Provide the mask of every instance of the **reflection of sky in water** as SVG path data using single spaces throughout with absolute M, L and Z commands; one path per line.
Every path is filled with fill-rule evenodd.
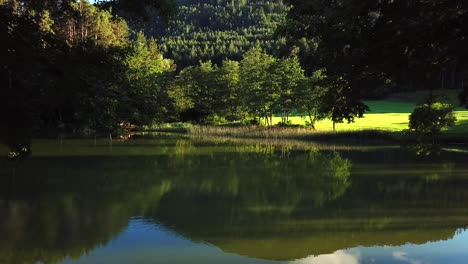
M 313 256 L 299 260 L 289 262 L 289 264 L 358 264 L 360 259 L 360 252 L 358 251 L 353 251 L 347 252 L 343 250 L 341 250 L 331 254 L 329 254 L 317 256 Z
M 272 261 L 253 259 L 224 252 L 214 246 L 201 243 L 195 243 L 170 231 L 164 227 L 153 224 L 149 224 L 139 220 L 132 220 L 127 230 L 114 240 L 105 246 L 98 248 L 77 261 L 67 260 L 64 264 L 81 264 L 120 263 L 124 264 L 173 263 L 193 263 L 197 264 L 222 263 L 244 264 L 251 263 L 275 263 Z M 429 242 L 422 245 L 385 246 L 365 247 L 360 247 L 344 250 L 340 250 L 331 254 L 316 256 L 311 256 L 303 259 L 286 262 L 284 264 L 358 264 L 377 263 L 426 264 L 437 263 L 464 264 L 468 263 L 468 231 L 460 231 L 452 239 L 445 241 Z
M 105 264 L 109 263 L 126 264 L 140 264 L 165 263 L 169 264 L 186 263 L 202 264 L 217 263 L 271 263 L 271 261 L 254 260 L 233 254 L 228 254 L 213 246 L 200 243 L 194 243 L 168 230 L 162 226 L 155 225 L 154 223 L 149 224 L 139 220 L 133 220 L 129 225 L 128 229 L 115 239 L 108 244 L 95 250 L 88 255 L 83 257 L 78 261 L 65 261 L 64 264 Z
M 389 263 L 414 264 L 437 264 L 441 263 L 460 264 L 464 264 L 468 263 L 468 231 L 458 232 L 452 239 L 444 241 L 431 242 L 421 245 L 405 244 L 407 245 L 393 247 L 392 246 L 359 247 L 351 249 L 338 251 L 332 254 L 306 258 L 301 260 L 292 261 L 288 264 L 355 264 L 359 263 L 363 264 L 372 263 L 385 264 Z
M 401 263 L 418 264 L 441 263 L 449 263 L 454 264 L 459 263 L 468 264 L 468 234 L 467 230 L 462 232 L 458 232 L 452 239 L 444 241 L 431 242 L 421 245 L 415 245 L 409 244 L 397 247 L 382 247 L 360 248 L 353 249 L 359 253 L 360 252 L 362 259 L 361 263 Z

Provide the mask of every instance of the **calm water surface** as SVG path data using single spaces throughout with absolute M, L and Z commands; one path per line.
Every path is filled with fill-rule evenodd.
M 294 142 L 189 139 L 181 136 L 154 135 L 121 142 L 82 140 L 38 140 L 33 142 L 33 153 L 30 158 L 19 161 L 9 161 L 0 157 L 0 263 L 12 264 L 35 263 L 120 263 L 124 264 L 171 263 L 275 263 L 303 264 L 356 263 L 468 263 L 468 152 L 444 150 L 438 156 L 422 157 L 396 147 L 343 147 Z M 6 150 L 0 149 L 3 157 Z

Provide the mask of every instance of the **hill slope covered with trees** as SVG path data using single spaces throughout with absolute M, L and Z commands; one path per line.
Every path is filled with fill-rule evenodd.
M 254 47 L 260 47 L 270 55 L 279 55 L 286 47 L 284 39 L 273 36 L 279 23 L 284 22 L 288 8 L 281 0 L 177 0 L 178 6 L 178 11 L 175 18 L 166 23 L 157 18 L 146 24 L 145 33 L 158 39 L 159 46 L 162 53 L 175 61 L 179 69 L 196 64 L 200 61 L 211 60 L 218 65 L 225 59 L 240 60 L 245 52 Z

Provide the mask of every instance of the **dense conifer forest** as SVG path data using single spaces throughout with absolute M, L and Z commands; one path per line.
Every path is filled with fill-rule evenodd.
M 285 38 L 274 36 L 276 28 L 285 21 L 288 8 L 281 0 L 184 0 L 177 0 L 179 9 L 175 18 L 167 23 L 157 18 L 148 23 L 145 28 L 146 33 L 158 39 L 160 50 L 166 56 L 174 60 L 180 69 L 204 61 L 211 60 L 218 65 L 225 59 L 240 60 L 245 52 L 254 47 L 260 47 L 269 54 L 278 56 L 287 53 Z

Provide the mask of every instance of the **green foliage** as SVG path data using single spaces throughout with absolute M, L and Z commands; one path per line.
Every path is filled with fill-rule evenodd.
M 156 18 L 151 23 L 147 23 L 145 30 L 148 34 L 156 37 L 161 44 L 161 49 L 164 55 L 174 60 L 180 69 L 197 64 L 201 61 L 211 61 L 219 66 L 224 59 L 241 60 L 243 54 L 252 48 L 259 46 L 268 53 L 277 55 L 286 49 L 284 39 L 274 36 L 274 32 L 277 26 L 284 21 L 286 15 L 287 7 L 281 0 L 247 0 L 243 1 L 221 0 L 178 0 L 179 7 L 177 15 L 166 24 Z
M 134 20 L 139 20 L 148 21 L 156 13 L 165 21 L 170 18 L 174 16 L 177 10 L 176 0 L 141 0 L 137 1 L 131 0 L 115 0 L 111 1 L 107 0 L 95 0 L 97 6 L 107 9 L 114 10 L 120 13 L 125 15 Z
M 345 120 L 351 123 L 356 118 L 360 118 L 368 108 L 357 99 L 353 97 L 352 91 L 346 81 L 342 79 L 334 80 L 327 78 L 322 71 L 316 71 L 310 79 L 306 77 L 297 57 L 293 56 L 283 59 L 278 59 L 265 53 L 259 48 L 254 48 L 245 53 L 241 62 L 225 61 L 221 67 L 214 66 L 211 61 L 200 63 L 198 67 L 191 66 L 182 70 L 173 83 L 169 93 L 184 121 L 207 121 L 217 117 L 232 121 L 245 121 L 250 118 L 264 120 L 268 126 L 273 126 L 273 114 L 281 114 L 281 124 L 287 125 L 292 111 L 306 112 L 309 117 L 309 125 L 314 128 L 315 122 L 328 117 L 335 123 L 341 123 Z
M 269 78 L 272 86 L 275 87 L 276 92 L 280 94 L 273 107 L 273 108 L 276 113 L 281 113 L 283 123 L 287 123 L 289 121 L 289 117 L 292 111 L 299 108 L 298 102 L 300 98 L 299 90 L 301 85 L 304 85 L 305 77 L 304 72 L 296 55 L 282 60 L 277 60 L 276 62 L 272 67 L 271 73 Z
M 297 58 L 293 57 L 282 60 L 273 57 L 265 53 L 259 48 L 254 48 L 246 53 L 240 62 L 225 60 L 220 68 L 209 61 L 200 63 L 197 67 L 191 66 L 183 69 L 175 79 L 169 93 L 184 121 L 207 121 L 215 117 L 232 121 L 244 121 L 250 117 L 256 118 L 264 118 L 271 126 L 274 113 L 282 113 L 286 120 L 289 115 L 297 106 L 298 89 L 305 79 L 303 71 Z
M 324 97 L 327 93 L 328 87 L 322 85 L 325 77 L 322 70 L 317 70 L 319 71 L 315 71 L 311 77 L 303 79 L 301 84 L 299 84 L 297 92 L 295 93 L 295 97 L 297 101 L 296 109 L 302 113 L 306 113 L 309 119 L 307 126 L 309 126 L 315 130 L 315 123 L 320 120 L 326 117 L 325 113 L 321 112 L 321 108 Z
M 273 85 L 270 75 L 270 69 L 274 64 L 276 60 L 273 56 L 263 53 L 259 48 L 255 48 L 248 51 L 244 56 L 240 64 L 240 73 L 242 92 L 242 98 L 249 114 L 255 117 L 271 117 L 273 113 L 273 106 L 275 102 L 279 97 L 279 89 Z
M 342 123 L 346 121 L 350 123 L 354 122 L 355 118 L 362 118 L 364 114 L 369 108 L 361 102 L 359 97 L 354 93 L 347 81 L 342 78 L 330 78 L 325 82 L 328 88 L 321 101 L 320 106 L 319 113 L 323 115 L 327 115 L 333 123 L 333 130 L 335 130 L 335 123 Z
M 0 51 L 0 90 L 2 95 L 0 105 L 0 138 L 6 138 L 6 143 L 15 151 L 24 147 L 22 143 L 18 145 L 15 142 L 8 140 L 14 136 L 18 137 L 20 141 L 26 141 L 27 135 L 32 133 L 34 126 L 38 125 L 39 114 L 37 111 L 44 101 L 44 94 L 41 90 L 41 87 L 48 85 L 48 80 L 55 74 L 48 69 L 52 55 L 49 47 L 62 48 L 51 35 L 41 31 L 38 25 L 30 17 L 18 15 L 14 5 L 10 5 L 11 1 L 0 5 Z M 47 40 L 48 46 L 43 47 Z
M 185 68 L 175 79 L 171 88 L 170 95 L 173 99 L 180 115 L 183 121 L 192 120 L 199 122 L 204 121 L 215 113 L 219 106 L 220 101 L 218 100 L 219 90 L 214 87 L 216 78 L 217 66 L 208 61 L 209 62 L 201 62 L 199 66 L 195 67 L 193 66 Z
M 108 133 L 118 130 L 120 123 L 129 122 L 138 125 L 149 124 L 154 121 L 164 119 L 170 105 L 165 89 L 168 78 L 175 67 L 172 61 L 163 58 L 154 39 L 148 40 L 140 33 L 134 41 L 130 43 L 128 26 L 124 20 L 85 1 L 49 1 L 5 1 L 0 6 L 0 36 L 2 40 L 0 44 L 0 87 L 2 94 L 2 102 L 0 106 L 0 114 L 2 119 L 0 136 L 14 152 L 30 147 L 27 139 L 33 134 L 77 133 L 75 134 Z
M 204 62 L 200 62 L 199 66 L 191 66 L 184 69 L 179 74 L 174 80 L 169 91 L 169 95 L 173 100 L 178 113 L 183 121 L 194 121 L 199 122 L 217 119 L 219 120 L 226 119 L 231 121 L 242 119 L 245 115 L 241 99 L 242 93 L 240 89 L 240 70 L 239 63 L 235 61 L 225 60 L 220 68 L 210 61 Z
M 148 125 L 155 121 L 160 121 L 167 120 L 167 116 L 170 110 L 172 110 L 171 103 L 166 88 L 170 80 L 171 75 L 176 66 L 172 61 L 164 58 L 159 51 L 155 40 L 152 38 L 148 40 L 142 32 L 138 32 L 135 40 L 131 42 L 132 47 L 132 51 L 130 55 L 127 59 L 128 69 L 127 74 L 130 88 L 123 104 L 124 111 L 128 116 L 127 120 L 123 120 L 133 124 Z
M 48 117 L 52 129 L 55 121 L 58 129 L 62 132 L 69 132 L 89 134 L 99 131 L 108 133 L 114 131 L 120 122 L 122 117 L 120 111 L 122 100 L 126 95 L 126 90 L 122 88 L 126 86 L 125 72 L 126 72 L 125 58 L 127 54 L 125 50 L 117 47 L 113 48 L 108 48 L 89 43 L 83 43 L 73 47 L 59 58 L 60 69 L 61 73 L 54 86 L 48 87 L 47 94 L 50 103 L 47 110 L 56 114 Z
M 418 105 L 411 114 L 409 118 L 409 129 L 405 130 L 409 142 L 405 143 L 419 155 L 429 155 L 433 153 L 437 153 L 440 151 L 440 147 L 436 140 L 436 136 L 439 136 L 441 131 L 455 125 L 456 119 L 454 115 L 452 105 L 438 102 L 432 102 L 431 100 L 427 103 Z
M 286 0 L 292 7 L 288 14 L 288 21 L 279 32 L 288 38 L 290 44 L 299 47 L 302 60 L 308 71 L 324 68 L 330 77 L 346 79 L 353 93 L 360 97 L 378 94 L 396 86 L 407 86 L 411 89 L 460 88 L 466 83 L 467 57 L 468 33 L 464 25 L 468 22 L 468 8 L 455 1 L 446 0 L 434 1 L 427 0 L 403 1 L 385 0 L 381 1 L 367 0 L 333 1 L 317 0 Z
M 456 119 L 454 115 L 452 105 L 438 102 L 429 103 L 417 106 L 412 113 L 409 118 L 409 131 L 417 134 L 423 137 L 428 137 L 432 138 L 440 133 L 442 129 L 445 129 L 455 125 Z
M 224 60 L 221 67 L 219 69 L 217 80 L 217 84 L 220 89 L 223 96 L 221 103 L 225 107 L 224 111 L 224 115 L 227 119 L 231 121 L 240 120 L 245 117 L 245 109 L 242 104 L 242 92 L 240 84 L 240 66 L 239 62 L 235 61 L 228 60 Z

